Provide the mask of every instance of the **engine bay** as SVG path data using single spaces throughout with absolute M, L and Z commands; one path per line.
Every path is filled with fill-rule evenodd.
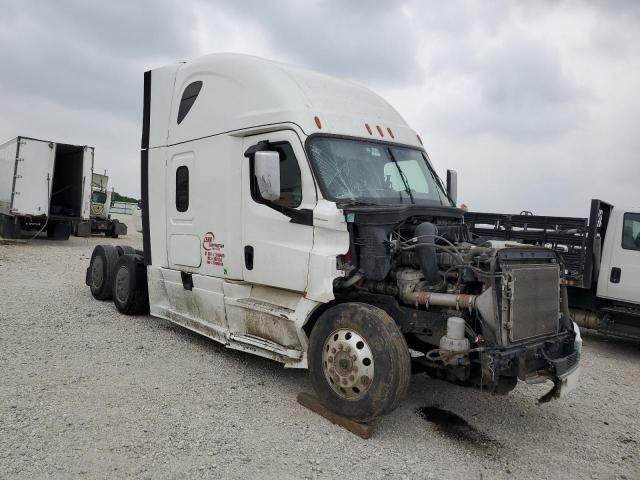
M 573 352 L 573 325 L 569 316 L 562 264 L 555 251 L 546 248 L 481 238 L 471 234 L 461 219 L 436 216 L 412 216 L 394 221 L 388 213 L 360 212 L 349 217 L 354 220 L 348 223 L 351 243 L 349 252 L 338 259 L 339 266 L 347 275 L 335 282 L 336 297 L 342 300 L 360 299 L 384 309 L 399 325 L 411 350 L 414 363 L 432 376 L 467 385 L 474 385 L 498 393 L 505 393 L 514 388 L 518 378 L 528 380 L 537 375 L 557 374 L 572 365 L 555 365 L 555 359 L 564 358 Z

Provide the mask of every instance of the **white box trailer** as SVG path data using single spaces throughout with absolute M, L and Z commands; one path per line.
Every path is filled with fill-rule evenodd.
M 67 239 L 75 223 L 89 219 L 91 200 L 91 186 L 94 152 L 94 147 L 73 145 L 20 136 L 0 146 L 0 237 L 9 238 L 19 236 L 22 230 L 47 230 L 47 234 L 50 238 Z

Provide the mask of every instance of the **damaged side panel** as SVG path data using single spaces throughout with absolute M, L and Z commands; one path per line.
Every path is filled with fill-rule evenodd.
M 306 368 L 306 339 L 302 328 L 309 313 L 318 304 L 303 298 L 301 294 L 238 282 L 229 282 L 222 279 L 194 274 L 189 276 L 190 281 L 187 285 L 180 271 L 149 266 L 148 271 L 150 301 L 153 315 L 169 320 L 226 345 L 230 348 L 242 350 L 284 363 L 287 367 Z

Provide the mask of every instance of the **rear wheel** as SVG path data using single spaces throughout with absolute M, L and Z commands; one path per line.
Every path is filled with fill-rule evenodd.
M 111 245 L 97 245 L 93 251 L 87 273 L 86 283 L 90 286 L 91 293 L 97 300 L 108 300 L 112 298 L 113 273 L 119 256 L 115 247 Z
M 116 248 L 118 252 L 119 255 L 132 254 L 137 254 L 136 250 L 132 247 L 125 245 L 117 245 Z
M 410 379 L 410 357 L 406 341 L 393 319 L 382 310 L 367 304 L 355 303 L 344 303 L 331 308 L 320 316 L 311 333 L 309 349 L 309 373 L 315 391 L 323 404 L 338 414 L 360 421 L 369 421 L 396 408 L 406 393 Z
M 135 254 L 125 254 L 120 257 L 116 263 L 115 270 L 112 294 L 115 306 L 122 313 L 130 315 L 140 314 L 149 312 L 148 292 L 147 283 L 146 268 L 141 257 Z

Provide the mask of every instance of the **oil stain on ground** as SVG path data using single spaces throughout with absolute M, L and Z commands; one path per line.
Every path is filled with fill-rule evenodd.
M 490 449 L 501 448 L 502 446 L 499 442 L 478 430 L 461 417 L 451 412 L 435 406 L 427 406 L 416 409 L 418 414 L 424 419 L 435 425 L 438 430 L 453 438 L 476 448 L 485 449 Z

